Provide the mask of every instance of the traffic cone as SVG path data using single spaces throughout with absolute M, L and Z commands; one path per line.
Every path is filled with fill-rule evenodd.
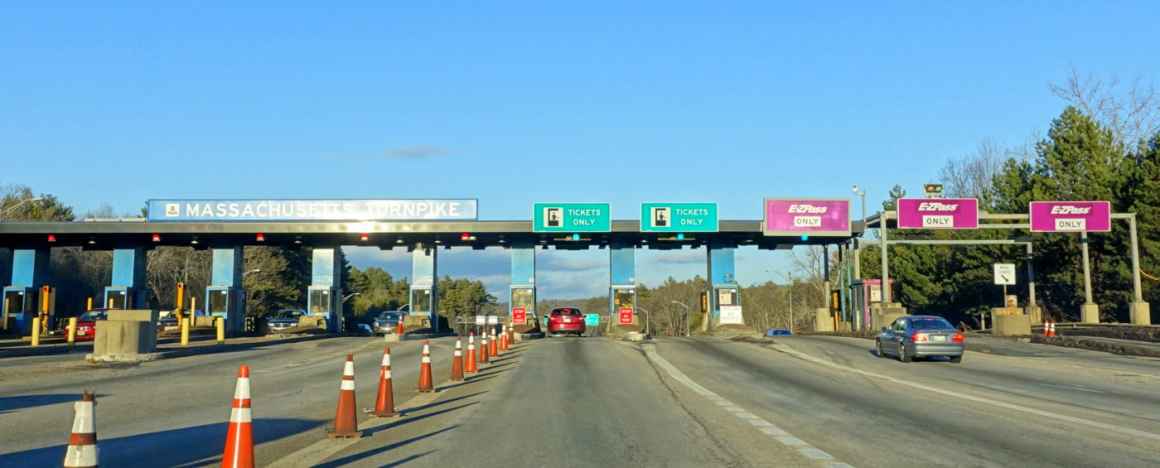
M 1054 320 L 1049 320 L 1047 324 L 1047 336 L 1051 337 L 1055 337 L 1056 335 L 1055 323 Z
M 65 457 L 63 461 L 63 467 L 98 467 L 98 451 L 94 415 L 95 395 L 85 390 L 80 401 L 74 403 L 74 420 Z
M 507 343 L 507 330 L 506 325 L 502 326 L 499 343 L 499 351 L 501 354 L 507 351 L 508 348 Z
M 418 387 L 418 392 L 433 392 L 434 390 L 429 347 L 429 341 L 425 339 L 423 346 L 420 367 L 420 373 Z
M 393 398 L 393 390 L 390 359 L 390 351 L 389 346 L 385 346 L 381 365 L 379 383 L 375 407 L 373 414 L 378 417 L 390 417 L 396 414 Z
M 250 371 L 247 365 L 241 365 L 238 373 L 228 426 L 224 452 L 222 458 L 222 467 L 239 468 L 250 468 L 255 467 L 252 434 L 252 418 L 250 384 Z
M 490 347 L 489 352 L 489 357 L 498 357 L 498 340 L 495 334 L 494 330 L 490 330 L 491 336 L 491 340 L 489 340 Z
M 465 361 L 465 373 L 472 374 L 478 372 L 476 359 L 477 359 L 474 341 L 474 332 L 470 332 L 466 356 Z
M 489 355 L 489 351 L 488 336 L 486 331 L 482 331 L 481 346 L 479 354 L 480 358 L 479 360 L 481 364 L 486 364 L 490 362 Z
M 344 366 L 343 373 L 340 383 L 340 392 L 333 429 L 327 434 L 331 438 L 359 438 L 362 434 L 358 431 L 357 423 L 354 366 L 352 354 L 348 354 Z
M 461 348 L 461 341 L 457 339 L 453 353 L 453 357 L 451 371 L 451 381 L 463 381 L 464 379 L 463 358 Z
M 401 340 L 405 332 L 405 328 L 402 320 L 401 319 L 397 322 L 396 333 L 397 335 L 400 339 Z

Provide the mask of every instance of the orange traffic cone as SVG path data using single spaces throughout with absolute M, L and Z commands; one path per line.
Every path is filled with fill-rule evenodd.
M 463 358 L 461 348 L 461 341 L 457 339 L 453 353 L 453 357 L 451 371 L 451 381 L 463 381 L 464 379 Z
M 501 325 L 501 331 L 498 337 L 498 344 L 497 355 L 502 355 L 506 350 L 506 325 Z
M 80 401 L 74 403 L 74 420 L 65 457 L 63 461 L 63 467 L 98 467 L 98 453 L 94 415 L 95 395 L 85 390 Z
M 433 392 L 434 390 L 429 347 L 429 341 L 425 339 L 423 346 L 420 367 L 420 373 L 418 387 L 418 392 Z
M 495 334 L 494 330 L 490 330 L 491 336 L 491 340 L 489 340 L 490 347 L 489 352 L 489 357 L 498 357 L 498 340 Z
M 1055 337 L 1056 335 L 1055 323 L 1054 320 L 1049 320 L 1047 324 L 1046 325 L 1046 332 L 1048 337 Z
M 467 354 L 465 360 L 465 373 L 472 374 L 478 372 L 474 339 L 474 332 L 470 332 L 467 350 Z
M 405 332 L 405 328 L 402 320 L 400 319 L 397 323 L 396 332 L 397 335 L 401 340 Z
M 374 413 L 378 417 L 390 417 L 396 414 L 393 398 L 393 390 L 390 359 L 390 351 L 389 346 L 385 346 L 381 365 L 379 383 Z
M 250 468 L 255 467 L 252 434 L 252 418 L 249 370 L 248 366 L 241 365 L 238 372 L 234 396 L 231 409 L 224 452 L 222 458 L 222 467 L 239 468 Z
M 481 338 L 481 346 L 479 354 L 480 356 L 479 360 L 481 364 L 486 364 L 490 362 L 489 355 L 489 351 L 488 336 L 486 331 L 483 331 Z
M 347 354 L 340 385 L 340 392 L 333 429 L 327 434 L 331 438 L 358 438 L 362 435 L 358 430 L 357 425 L 354 364 L 353 359 L 353 354 Z

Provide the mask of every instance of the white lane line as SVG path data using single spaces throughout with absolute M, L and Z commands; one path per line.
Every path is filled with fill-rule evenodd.
M 783 344 L 776 344 L 772 347 L 777 350 L 810 362 L 847 372 L 852 372 L 869 377 L 885 380 L 890 382 L 939 394 L 1019 412 L 1027 413 L 1033 415 L 1118 433 L 1126 435 L 1160 441 L 1160 434 L 1151 433 L 1130 428 L 1073 417 L 999 401 L 920 384 L 892 377 L 838 364 L 800 352 Z
M 662 368 L 675 380 L 708 399 L 715 402 L 722 408 L 732 413 L 740 419 L 749 423 L 763 433 L 787 447 L 795 450 L 805 458 L 818 462 L 824 462 L 823 466 L 835 468 L 853 468 L 851 465 L 836 461 L 832 455 L 811 445 L 772 423 L 757 416 L 738 406 L 695 382 L 657 353 L 653 346 L 644 346 L 645 353 L 648 358 Z

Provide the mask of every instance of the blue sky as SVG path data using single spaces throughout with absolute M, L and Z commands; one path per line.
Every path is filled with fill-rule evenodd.
M 131 213 L 152 197 L 475 197 L 483 219 L 528 218 L 533 201 L 608 201 L 617 218 L 634 218 L 642 201 L 717 201 L 725 218 L 759 218 L 762 196 L 847 197 L 851 183 L 866 186 L 875 205 L 896 182 L 914 191 L 935 177 L 946 159 L 971 152 L 983 138 L 1015 146 L 1044 130 L 1063 105 L 1046 87 L 1071 71 L 1156 81 L 1160 67 L 1152 49 L 1160 2 L 863 2 L 787 5 L 780 2 L 663 2 L 560 4 L 549 2 L 421 2 L 419 6 L 348 2 L 341 8 L 317 8 L 280 2 L 246 7 L 143 3 L 44 9 L 7 6 L 0 20 L 0 157 L 5 163 L 0 179 L 58 195 L 83 211 L 105 203 Z M 785 252 L 741 252 L 738 276 L 762 281 L 769 266 L 785 269 Z M 506 272 L 506 259 L 491 255 L 448 254 L 443 270 Z M 643 253 L 641 268 L 687 276 L 704 268 L 691 261 L 663 263 Z M 601 292 L 594 275 L 583 283 L 562 281 L 552 294 Z M 358 253 L 359 262 L 392 264 L 392 257 Z M 595 265 L 607 253 L 577 254 Z

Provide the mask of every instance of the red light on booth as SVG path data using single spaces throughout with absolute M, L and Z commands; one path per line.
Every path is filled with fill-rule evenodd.
M 161 238 L 159 234 L 155 233 L 153 234 L 152 235 L 152 241 L 155 242 L 160 242 Z
M 465 232 L 461 234 L 461 241 L 468 241 L 472 239 L 472 237 L 470 233 Z
M 256 241 L 259 242 L 264 242 L 265 240 L 265 238 L 264 233 L 260 233 L 260 232 L 256 234 Z
M 363 233 L 361 234 L 360 235 L 360 241 L 367 241 L 369 238 L 369 234 L 367 233 Z
M 55 235 L 51 234 L 50 234 L 48 235 L 47 236 L 47 242 L 53 243 L 57 240 Z

